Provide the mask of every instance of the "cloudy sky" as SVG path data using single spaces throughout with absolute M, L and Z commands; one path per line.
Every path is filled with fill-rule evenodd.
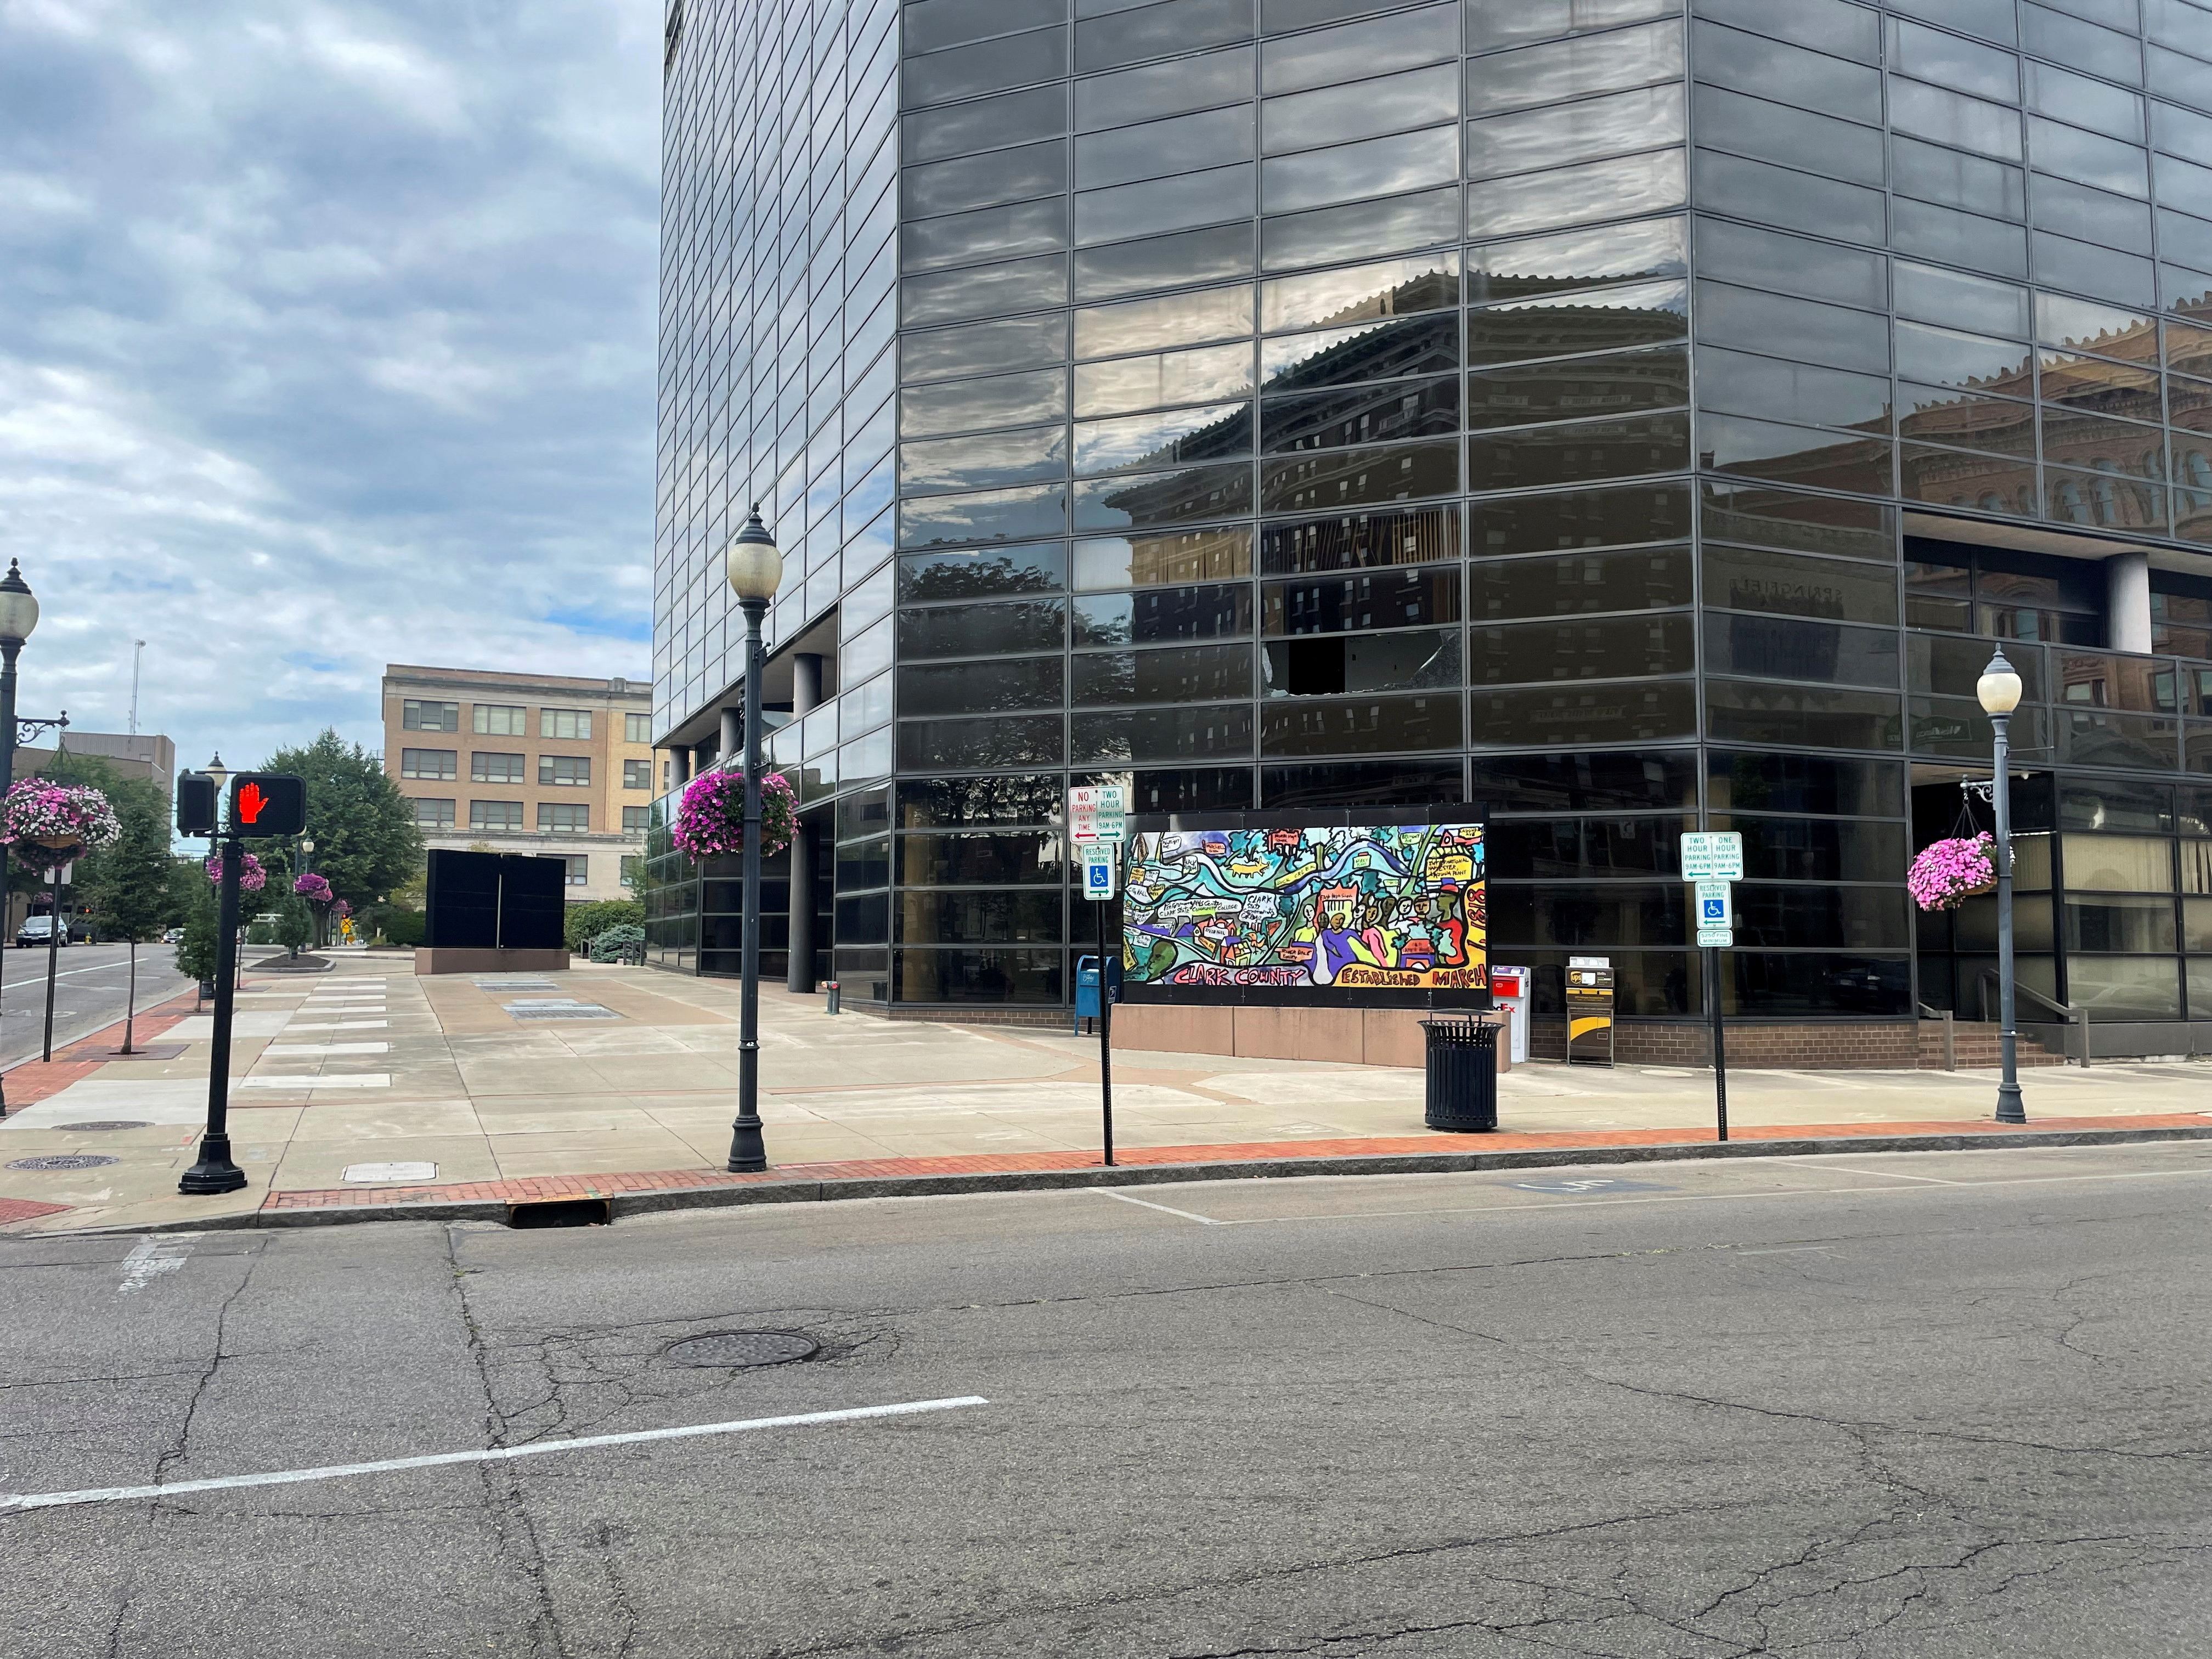
M 0 0 L 0 556 L 19 557 L 44 612 L 21 665 L 24 714 L 66 709 L 80 728 L 125 730 L 135 639 L 145 640 L 139 728 L 173 735 L 182 762 L 249 763 L 325 726 L 380 750 L 378 679 L 386 661 L 648 676 L 660 7 L 643 0 Z

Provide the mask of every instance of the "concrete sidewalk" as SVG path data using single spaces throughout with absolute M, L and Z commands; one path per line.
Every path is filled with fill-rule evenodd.
M 0 1127 L 0 1225 L 23 1231 L 150 1225 L 395 1203 L 497 1202 L 585 1193 L 678 1193 L 753 1182 L 724 1172 L 737 1084 L 736 986 L 632 969 L 584 968 L 542 975 L 415 977 L 408 957 L 349 954 L 323 975 L 248 975 L 234 1025 L 232 1138 L 249 1188 L 219 1199 L 183 1198 L 173 1190 L 203 1123 L 212 1021 L 183 1001 L 140 1018 L 141 1040 L 184 1047 L 172 1060 L 105 1060 L 110 1032 L 7 1076 L 10 1115 Z M 1079 1171 L 1097 1165 L 1100 1130 L 1095 1041 L 1067 1033 L 826 1016 L 820 1000 L 763 991 L 763 1078 L 772 1182 Z M 1132 1169 L 1404 1158 L 1442 1152 L 1589 1154 L 1590 1149 L 1664 1147 L 1712 1139 L 1712 1079 L 1705 1071 L 1523 1065 L 1500 1079 L 1501 1133 L 1446 1137 L 1423 1130 L 1419 1071 L 1116 1050 L 1116 1145 Z M 1986 1134 L 1994 1073 L 1734 1073 L 1731 1127 L 1745 1142 Z M 2117 1065 L 2027 1073 L 2030 1118 L 2051 1131 L 2212 1129 L 2212 1065 Z

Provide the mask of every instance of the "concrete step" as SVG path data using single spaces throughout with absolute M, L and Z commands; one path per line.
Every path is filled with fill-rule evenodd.
M 1953 1030 L 1957 1066 L 1962 1069 L 1995 1068 L 2002 1064 L 2001 1030 L 1995 1023 L 1955 1022 Z M 2016 1046 L 2016 1065 L 2023 1068 L 2066 1065 L 2069 1058 L 2063 1050 L 2054 1051 L 2035 1038 L 2022 1033 Z M 1942 1069 L 1944 1064 L 1943 1029 L 1941 1021 L 1922 1020 L 1918 1030 L 1920 1069 Z

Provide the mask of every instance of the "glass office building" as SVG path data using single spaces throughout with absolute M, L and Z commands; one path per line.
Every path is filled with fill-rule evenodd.
M 1922 1006 L 1976 1017 L 1995 945 L 1990 901 L 1919 917 L 1903 888 L 1911 850 L 1986 812 L 1960 785 L 1990 770 L 1974 682 L 1999 637 L 2029 685 L 2019 720 L 2022 982 L 2054 1003 L 2088 1006 L 2118 1053 L 2212 1048 L 2212 11 L 2185 0 L 678 0 L 667 28 L 655 714 L 671 786 L 730 748 L 744 662 L 718 554 L 756 500 L 787 551 L 762 698 L 811 834 L 775 866 L 763 917 L 772 968 L 890 1011 L 1059 1009 L 1092 918 L 1070 893 L 1054 824 L 1070 783 L 1126 781 L 1140 811 L 1480 801 L 1492 810 L 1492 955 L 1535 968 L 1540 1050 L 1569 954 L 1607 954 L 1619 969 L 1625 1055 L 1704 1010 L 1674 846 L 1686 829 L 1743 830 L 1749 866 L 1723 992 L 1732 1015 L 1812 1031 L 1838 1024 L 1905 1030 Z M 697 972 L 735 967 L 735 884 L 659 842 L 652 871 L 655 959 Z

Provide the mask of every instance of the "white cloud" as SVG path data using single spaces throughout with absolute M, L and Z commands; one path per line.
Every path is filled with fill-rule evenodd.
M 647 677 L 647 644 L 611 635 L 641 626 L 649 604 L 659 98 L 658 22 L 623 0 L 533 0 L 529 7 L 478 9 L 428 1 L 313 5 L 278 21 L 235 1 L 0 0 L 0 109 L 10 281 L 0 293 L 0 556 L 21 557 L 44 612 L 22 665 L 26 713 L 66 706 L 80 727 L 123 727 L 134 638 L 148 640 L 140 727 L 169 732 L 185 759 L 249 760 L 329 725 L 373 746 L 381 738 L 376 682 L 386 660 Z

